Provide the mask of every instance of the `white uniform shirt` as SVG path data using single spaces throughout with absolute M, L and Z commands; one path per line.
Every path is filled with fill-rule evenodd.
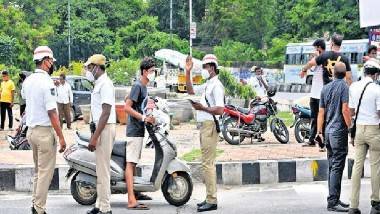
M 310 97 L 316 99 L 320 99 L 321 95 L 321 93 L 323 86 L 323 67 L 321 66 L 317 66 L 314 68 L 313 75 L 312 84 L 311 88 Z
M 114 87 L 112 82 L 108 77 L 106 73 L 105 73 L 99 77 L 95 82 L 95 85 L 93 91 L 91 95 L 91 112 L 93 120 L 96 124 L 97 124 L 100 118 L 102 111 L 102 104 L 108 104 L 112 106 L 111 109 L 110 115 L 108 120 L 107 123 L 110 124 L 116 123 L 115 102 L 115 92 Z
M 260 82 L 256 76 L 252 76 L 248 81 L 248 84 L 251 85 L 256 93 L 257 96 L 262 97 L 267 95 L 266 90 L 264 84 Z M 268 84 L 264 75 L 263 74 L 262 78 L 265 84 L 268 85 Z M 259 84 L 261 83 L 261 85 Z
M 65 81 L 65 84 L 63 85 L 59 84 L 61 85 L 57 86 L 57 102 L 63 104 L 73 103 L 73 95 L 70 84 Z
M 26 78 L 22 86 L 22 90 L 21 92 L 22 96 L 26 101 L 26 125 L 30 127 L 43 126 L 51 126 L 51 122 L 48 115 L 48 111 L 53 109 L 57 109 L 56 98 L 56 88 L 53 81 L 50 76 L 47 72 L 36 68 L 35 72 Z
M 194 93 L 197 95 L 202 95 L 200 101 L 200 103 L 204 106 L 208 107 L 207 102 L 206 104 L 205 96 L 206 96 L 211 107 L 215 107 L 216 106 L 220 107 L 224 107 L 224 87 L 218 78 L 218 76 L 215 76 L 209 80 L 205 83 L 199 86 L 194 86 Z M 213 117 L 212 114 L 210 114 L 204 111 L 197 111 L 197 122 L 212 121 L 213 121 Z
M 380 119 L 377 113 L 380 109 L 380 86 L 374 83 L 370 83 L 364 92 L 359 111 L 357 121 L 357 125 L 377 125 L 380 123 Z M 366 77 L 360 81 L 352 83 L 349 90 L 349 108 L 357 109 L 358 105 L 361 94 L 365 86 L 369 82 L 373 82 L 372 78 Z

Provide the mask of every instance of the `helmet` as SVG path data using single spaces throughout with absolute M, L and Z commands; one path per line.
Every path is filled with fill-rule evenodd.
M 208 64 L 210 63 L 214 63 L 216 65 L 216 69 L 220 68 L 218 66 L 217 57 L 213 54 L 208 54 L 204 56 L 202 61 L 202 65 Z
M 374 59 L 369 59 L 364 65 L 365 73 L 370 74 L 375 74 L 379 72 L 380 72 L 380 65 L 378 60 Z
M 34 50 L 33 61 L 40 61 L 46 57 L 48 57 L 54 60 L 55 61 L 57 60 L 54 58 L 52 50 L 47 46 L 39 46 Z
M 276 92 L 276 89 L 274 88 L 270 88 L 267 92 L 267 96 L 270 97 L 271 97 L 275 96 Z

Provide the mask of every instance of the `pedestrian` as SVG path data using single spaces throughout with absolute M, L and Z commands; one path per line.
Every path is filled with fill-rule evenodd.
M 340 51 L 341 46 L 343 41 L 343 36 L 342 36 L 338 34 L 334 34 L 331 39 L 330 43 L 330 47 L 331 51 L 326 51 L 317 57 L 312 59 L 302 68 L 301 72 L 301 76 L 303 79 L 303 77 L 307 72 L 310 69 L 314 66 L 317 66 L 322 65 L 323 67 L 323 80 L 324 86 L 333 80 L 334 70 L 334 65 L 339 62 L 343 62 L 345 64 L 346 68 L 346 76 L 345 78 L 348 85 L 351 85 L 352 81 L 352 74 L 350 64 L 348 58 L 343 55 Z
M 125 108 L 128 115 L 127 136 L 126 159 L 126 167 L 125 174 L 128 193 L 128 209 L 135 210 L 150 210 L 145 204 L 138 203 L 134 191 L 134 174 L 136 169 L 136 165 L 139 163 L 141 156 L 145 131 L 145 123 L 155 124 L 155 117 L 145 115 L 143 109 L 144 108 L 143 103 L 147 103 L 148 98 L 147 91 L 147 86 L 149 82 L 153 82 L 155 78 L 155 61 L 151 58 L 144 58 L 140 65 L 140 79 L 133 84 L 130 94 L 126 99 Z
M 193 62 L 191 56 L 188 56 L 186 60 L 186 82 L 188 94 L 194 94 L 201 95 L 200 103 L 192 101 L 192 105 L 195 110 L 197 110 L 197 122 L 200 123 L 200 140 L 202 165 L 204 180 L 206 187 L 206 200 L 196 205 L 198 206 L 197 212 L 216 210 L 217 208 L 217 199 L 216 176 L 215 162 L 216 156 L 216 148 L 218 141 L 218 134 L 220 130 L 217 117 L 223 114 L 224 110 L 224 87 L 218 78 L 219 70 L 216 56 L 212 54 L 207 54 L 202 61 L 203 70 L 202 71 L 202 78 L 207 81 L 202 85 L 193 87 L 190 77 L 191 77 L 191 71 L 193 67 Z
M 254 73 L 251 78 L 247 81 L 243 81 L 244 86 L 246 84 L 250 85 L 254 90 L 255 91 L 257 96 L 262 97 L 266 96 L 269 87 L 265 76 L 263 75 L 263 71 L 261 67 L 255 66 L 250 70 Z
M 67 129 L 71 130 L 71 118 L 70 114 L 72 107 L 73 99 L 73 95 L 70 84 L 66 81 L 66 75 L 64 74 L 60 74 L 59 84 L 57 87 L 57 102 L 61 128 L 63 127 L 63 119 L 64 117 L 67 125 Z
M 35 49 L 33 59 L 36 65 L 36 70 L 23 82 L 22 95 L 26 102 L 26 125 L 28 126 L 27 137 L 28 141 L 31 145 L 33 153 L 34 169 L 34 174 L 32 200 L 32 214 L 41 214 L 45 213 L 45 209 L 48 192 L 54 172 L 56 161 L 57 144 L 54 130 L 59 139 L 60 148 L 59 152 L 62 153 L 66 148 L 65 140 L 61 129 L 59 125 L 59 121 L 57 112 L 56 91 L 53 81 L 50 76 L 53 72 L 54 68 L 54 60 L 53 53 L 49 47 L 45 46 L 40 46 Z
M 351 117 L 348 105 L 349 95 L 349 89 L 347 84 L 344 80 L 346 73 L 346 69 L 345 64 L 341 62 L 337 62 L 334 67 L 334 80 L 330 83 L 324 86 L 321 93 L 320 106 L 318 117 L 318 134 L 320 138 L 325 140 L 327 150 L 328 166 L 328 179 L 329 195 L 327 199 L 328 204 L 326 209 L 329 211 L 344 212 L 348 212 L 349 205 L 340 201 L 341 187 L 341 182 L 346 158 L 348 151 L 348 128 L 351 124 Z
M 6 113 L 8 114 L 8 124 L 9 130 L 12 130 L 13 124 L 13 115 L 12 108 L 14 104 L 15 85 L 14 84 L 12 80 L 10 80 L 8 71 L 3 71 L 2 74 L 2 80 L 0 90 L 0 95 L 1 93 L 0 99 L 1 117 L 1 121 L 0 130 L 4 130 L 5 125 Z
M 349 102 L 349 106 L 351 110 L 351 115 L 356 117 L 353 127 L 356 127 L 355 137 L 352 141 L 352 143 L 355 148 L 355 157 L 351 181 L 352 181 L 351 203 L 349 213 L 352 214 L 360 214 L 359 206 L 360 182 L 366 157 L 368 150 L 370 155 L 371 177 L 372 192 L 371 197 L 371 214 L 380 214 L 380 133 L 380 86 L 373 82 L 375 81 L 380 74 L 380 66 L 377 60 L 368 60 L 364 66 L 364 78 L 361 80 L 352 84 L 349 90 L 350 95 Z
M 17 87 L 17 93 L 20 109 L 20 116 L 21 118 L 25 110 L 26 104 L 25 98 L 24 100 L 22 97 L 21 92 L 23 83 L 26 78 L 26 74 L 22 73 L 19 74 L 19 79 L 16 89 Z
M 86 77 L 90 82 L 94 82 L 94 88 L 91 97 L 91 110 L 92 120 L 90 125 L 92 134 L 88 148 L 91 152 L 95 151 L 96 159 L 97 189 L 97 198 L 95 207 L 87 212 L 89 214 L 111 214 L 110 198 L 111 194 L 110 185 L 110 163 L 113 146 L 115 140 L 116 124 L 115 99 L 115 92 L 113 83 L 108 76 L 105 69 L 106 67 L 106 57 L 100 54 L 95 54 L 89 58 L 85 64 L 86 73 Z
M 319 108 L 319 104 L 321 93 L 323 86 L 323 67 L 324 66 L 320 65 L 319 66 L 315 66 L 313 70 L 311 70 L 313 74 L 311 90 L 310 94 L 310 98 L 311 122 L 311 127 L 309 139 L 309 142 L 305 143 L 306 144 L 302 146 L 310 147 L 308 146 L 314 147 L 316 144 L 315 140 L 314 140 L 317 134 L 317 121 Z M 314 41 L 313 46 L 315 50 L 315 57 L 317 57 L 325 52 L 326 46 L 325 41 L 322 39 L 318 39 Z M 305 72 L 301 72 L 301 78 L 305 77 L 306 73 Z

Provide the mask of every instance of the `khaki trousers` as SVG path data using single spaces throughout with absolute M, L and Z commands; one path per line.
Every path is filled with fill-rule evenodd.
M 202 156 L 201 157 L 202 161 L 202 165 L 204 180 L 206 187 L 206 202 L 212 204 L 216 204 L 217 202 L 216 174 L 215 162 L 216 156 L 216 148 L 218 140 L 218 135 L 214 121 L 206 121 L 202 122 L 200 132 L 200 143 Z
M 31 145 L 33 153 L 34 167 L 34 179 L 33 184 L 32 203 L 38 214 L 41 214 L 45 212 L 45 208 L 48 192 L 49 187 L 53 176 L 56 162 L 57 145 L 52 127 L 37 126 L 33 128 L 29 128 L 27 134 L 27 138 Z
M 380 129 L 378 125 L 372 126 L 366 126 L 358 125 L 357 127 L 355 141 L 355 157 L 352 176 L 352 183 L 351 204 L 351 208 L 358 208 L 359 204 L 360 190 L 361 182 L 360 182 L 362 175 L 365 160 L 368 149 L 369 151 L 370 158 L 371 176 L 371 183 L 372 189 L 371 200 L 378 202 L 380 201 L 379 195 L 380 185 Z
M 70 103 L 66 104 L 61 103 L 57 103 L 58 110 L 60 123 L 62 129 L 63 125 L 63 119 L 64 117 L 67 125 L 67 128 L 71 128 L 71 117 L 70 115 L 71 107 Z
M 110 165 L 111 155 L 115 138 L 115 128 L 116 128 L 115 124 L 107 124 L 101 133 L 99 140 L 97 143 L 95 152 L 96 158 L 96 163 L 97 185 L 97 198 L 96 202 L 95 207 L 100 209 L 101 212 L 107 212 L 111 210 L 110 201 L 111 192 L 110 187 Z

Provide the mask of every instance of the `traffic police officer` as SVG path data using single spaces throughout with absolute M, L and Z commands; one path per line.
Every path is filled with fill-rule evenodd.
M 50 48 L 46 46 L 40 46 L 35 49 L 33 60 L 35 61 L 37 69 L 27 78 L 23 84 L 22 92 L 22 96 L 26 101 L 26 123 L 29 128 L 27 134 L 27 138 L 32 147 L 34 164 L 35 165 L 34 176 L 32 200 L 32 214 L 44 214 L 48 191 L 54 172 L 56 160 L 57 145 L 54 132 L 58 135 L 60 146 L 59 152 L 64 152 L 66 145 L 64 137 L 61 129 L 57 112 L 56 99 L 56 91 L 53 81 L 50 76 L 54 69 L 53 65 L 55 60 L 52 52 Z
M 115 96 L 114 87 L 112 82 L 105 71 L 106 59 L 103 55 L 97 54 L 91 56 L 85 64 L 86 70 L 86 76 L 89 81 L 94 82 L 94 89 L 91 95 L 91 105 L 92 123 L 96 127 L 92 134 L 88 148 L 91 151 L 95 151 L 96 157 L 97 189 L 97 199 L 95 207 L 87 212 L 89 214 L 112 214 L 110 203 L 110 162 L 113 145 L 115 138 L 116 119 L 115 106 Z

